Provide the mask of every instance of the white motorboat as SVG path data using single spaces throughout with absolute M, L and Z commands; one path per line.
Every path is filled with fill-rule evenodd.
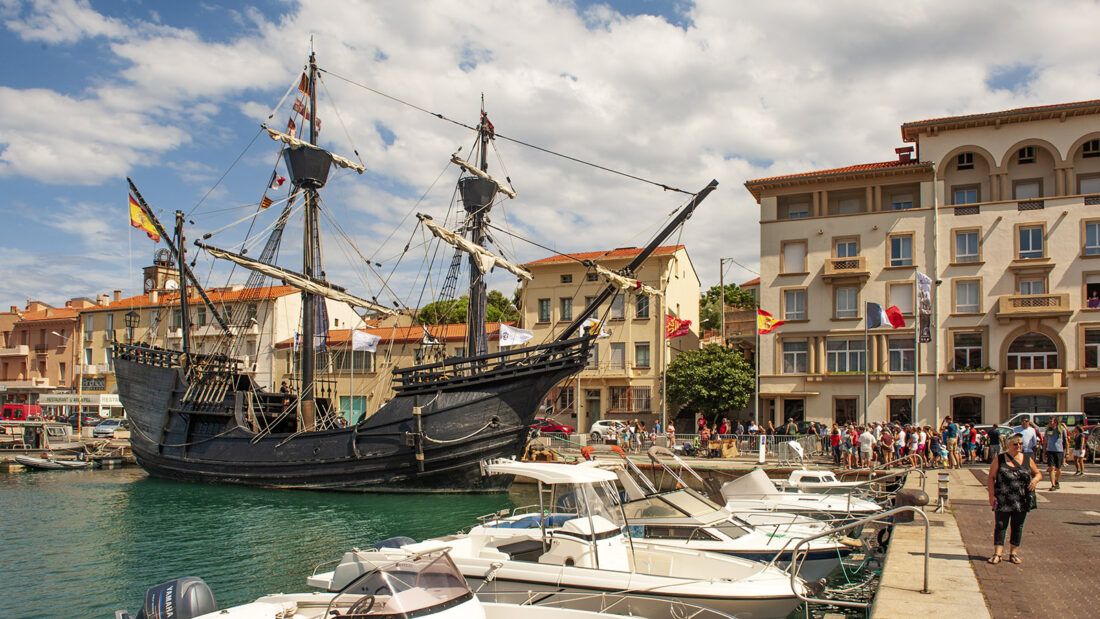
M 28 468 L 40 470 L 64 470 L 67 468 L 53 459 L 35 457 L 27 455 L 18 455 L 13 458 L 16 462 Z
M 620 496 L 630 535 L 658 545 L 689 548 L 725 554 L 785 567 L 790 566 L 792 549 L 803 538 L 815 536 L 828 530 L 828 525 L 816 519 L 805 522 L 774 522 L 757 526 L 749 523 L 688 487 L 660 493 L 645 476 L 628 460 L 620 462 L 595 460 L 584 465 L 604 468 L 616 473 L 622 491 Z M 861 546 L 859 541 L 834 535 L 811 540 L 799 558 L 799 576 L 811 582 L 829 576 L 853 550 Z
M 363 570 L 339 591 L 266 595 L 246 604 L 218 610 L 213 594 L 201 579 L 190 577 L 167 582 L 146 591 L 144 606 L 133 619 L 152 619 L 156 617 L 172 617 L 178 619 L 332 619 L 337 617 L 405 619 L 413 617 L 429 617 L 433 619 L 612 619 L 609 614 L 566 608 L 559 606 L 484 602 L 474 594 L 445 551 L 414 554 L 376 564 L 363 564 Z M 126 611 L 117 611 L 115 619 L 132 619 Z
M 848 494 L 830 494 L 814 493 L 796 490 L 785 492 L 780 491 L 760 468 L 756 468 L 745 475 L 722 485 L 720 491 L 728 509 L 734 513 L 749 512 L 784 512 L 832 520 L 847 520 L 872 515 L 884 510 L 877 503 Z
M 539 463 L 496 460 L 482 466 L 484 474 L 522 476 L 538 481 L 540 504 L 525 514 L 521 508 L 512 514 L 489 518 L 465 533 L 397 547 L 347 553 L 333 571 L 311 577 L 308 584 L 330 591 L 339 591 L 371 565 L 409 555 L 445 549 L 480 596 L 513 595 L 542 591 L 544 600 L 554 602 L 558 593 L 590 595 L 591 604 L 597 604 L 603 595 L 630 595 L 632 600 L 614 611 L 619 614 L 636 614 L 655 617 L 677 616 L 680 603 L 698 605 L 745 619 L 786 616 L 800 604 L 794 588 L 804 595 L 810 592 L 807 583 L 776 567 L 731 556 L 633 539 L 624 534 L 624 518 L 612 484 L 616 478 L 612 472 L 596 468 L 553 463 Z
M 823 469 L 797 469 L 792 471 L 787 480 L 772 480 L 778 490 L 785 492 L 806 492 L 826 494 L 841 494 L 868 487 L 866 481 L 842 481 L 838 479 L 834 472 Z

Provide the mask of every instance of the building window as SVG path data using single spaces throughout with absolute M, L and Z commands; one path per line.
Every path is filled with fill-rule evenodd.
M 1031 332 L 1019 336 L 1010 344 L 1008 352 L 1008 370 L 1055 369 L 1059 367 L 1059 360 L 1056 345 L 1046 336 L 1039 333 Z
M 650 301 L 649 296 L 642 294 L 635 297 L 635 317 L 639 319 L 648 319 L 650 316 Z
M 897 307 L 903 315 L 913 315 L 914 311 L 913 283 L 888 284 L 888 305 Z
M 1093 139 L 1084 143 L 1082 150 L 1084 158 L 1100 157 L 1100 139 Z
M 842 215 L 855 214 L 864 212 L 864 203 L 862 198 L 858 196 L 852 196 L 848 197 L 840 197 L 830 207 L 830 215 Z
M 982 333 L 953 333 L 953 371 L 964 371 L 984 367 Z
M 1035 163 L 1036 159 L 1036 152 L 1034 146 L 1026 146 L 1019 149 L 1017 155 L 1017 162 L 1020 164 L 1028 164 Z
M 652 409 L 651 388 L 647 387 L 631 387 L 632 403 L 632 410 L 636 412 L 650 412 Z
M 889 266 L 894 267 L 904 267 L 913 266 L 913 235 L 900 235 L 890 237 L 890 255 Z
M 905 210 L 914 208 L 913 194 L 909 193 L 900 193 L 898 194 L 893 194 L 890 198 L 890 210 Z
M 571 387 L 562 389 L 559 391 L 557 399 L 557 406 L 558 412 L 572 411 L 575 401 L 575 390 Z
M 1100 255 L 1100 221 L 1085 221 L 1085 237 L 1083 251 L 1084 255 Z
M 955 283 L 955 313 L 980 313 L 980 280 L 957 280 Z
M 808 271 L 806 262 L 807 254 L 807 245 L 806 241 L 785 241 L 781 243 L 781 265 L 780 274 L 797 273 L 804 273 Z
M 982 398 L 977 396 L 956 396 L 952 398 L 951 411 L 953 421 L 962 424 L 980 424 L 982 420 Z
M 889 372 L 897 372 L 910 373 L 914 371 L 915 363 L 915 359 L 914 342 L 912 338 L 890 338 L 888 343 L 889 367 Z
M 1018 294 L 1025 295 L 1041 295 L 1046 293 L 1046 282 L 1044 278 L 1025 278 L 1018 281 Z
M 588 361 L 586 365 L 586 369 L 598 369 L 599 365 L 599 344 L 593 343 L 588 356 Z
M 858 318 L 858 289 L 853 286 L 841 286 L 835 288 L 835 318 Z
M 952 192 L 953 197 L 952 204 L 957 205 L 978 203 L 980 200 L 980 187 L 976 185 L 969 185 L 967 186 L 961 186 L 953 187 Z
M 1100 273 L 1087 273 L 1085 276 L 1085 307 L 1089 309 L 1100 309 Z
M 839 425 L 855 424 L 858 420 L 858 413 L 857 415 L 858 402 L 858 398 L 836 398 L 834 401 L 834 422 Z
M 538 322 L 543 323 L 548 323 L 551 319 L 551 308 L 550 299 L 546 298 L 540 298 L 538 301 Z
M 804 320 L 807 318 L 806 307 L 806 289 L 795 289 L 793 290 L 785 290 L 783 300 L 783 320 Z
M 109 346 L 104 349 L 104 362 L 107 367 L 107 372 L 114 372 L 113 357 L 113 346 Z
M 178 329 L 182 328 L 183 321 L 182 318 L 182 310 L 178 309 L 174 309 L 172 312 L 172 318 L 170 324 L 170 328 L 174 329 Z
M 965 152 L 958 155 L 956 161 L 956 166 L 957 170 L 970 170 L 974 168 L 974 154 L 971 152 Z
M 1083 367 L 1095 369 L 1100 367 L 1100 329 L 1084 329 L 1084 363 Z
M 199 307 L 197 310 L 197 317 L 196 322 L 197 326 L 205 326 L 207 322 L 207 311 L 205 307 Z
M 626 359 L 625 355 L 626 349 L 626 343 L 610 343 L 610 361 L 609 368 L 615 370 L 620 370 L 625 369 Z
M 1044 257 L 1044 251 L 1043 226 L 1021 226 L 1018 231 L 1019 252 L 1018 259 L 1038 259 Z
M 958 263 L 969 263 L 980 261 L 979 246 L 979 231 L 975 230 L 955 231 L 955 257 L 954 261 Z
M 1078 194 L 1100 194 L 1100 174 L 1093 174 L 1091 175 L 1080 175 L 1077 177 L 1078 183 Z
M 615 295 L 612 300 L 610 310 L 610 319 L 615 320 L 621 320 L 625 318 L 625 300 L 623 294 L 621 293 Z
M 859 244 L 857 239 L 840 239 L 834 242 L 834 252 L 836 258 L 842 258 L 857 257 L 859 254 Z
M 783 354 L 783 374 L 804 374 L 808 372 L 808 342 L 805 340 L 783 340 L 782 346 Z
M 258 322 L 258 304 L 252 303 L 247 305 L 246 310 L 246 325 L 250 325 Z
M 565 284 L 569 284 L 573 282 L 573 274 L 561 274 L 560 277 L 560 283 Z
M 597 273 L 593 272 L 589 272 L 591 273 L 586 273 L 586 277 L 585 278 L 586 282 L 594 282 L 598 281 L 598 277 Z
M 650 344 L 647 342 L 643 343 L 635 343 L 635 360 L 634 365 L 638 368 L 648 368 L 651 366 L 650 355 Z
M 610 396 L 610 410 L 629 411 L 629 388 L 627 387 L 613 386 L 609 388 Z
M 1028 200 L 1037 199 L 1042 196 L 1042 181 L 1039 179 L 1029 179 L 1027 180 L 1021 180 L 1013 182 L 1013 189 L 1014 199 L 1019 200 Z
M 94 359 L 93 355 L 94 353 L 93 348 L 86 348 L 84 351 L 84 363 L 87 365 L 91 365 L 94 363 Z
M 912 422 L 912 398 L 902 398 L 892 397 L 888 399 L 889 405 L 889 418 L 892 423 L 908 424 Z
M 799 196 L 795 198 L 789 198 L 783 199 L 779 205 L 777 215 L 778 219 L 797 219 L 808 218 L 810 215 L 810 201 L 804 196 Z
M 85 317 L 85 321 L 84 330 L 85 328 L 84 339 L 89 342 L 92 338 L 94 329 L 94 315 L 89 315 Z
M 572 298 L 565 297 L 559 299 L 560 320 L 567 321 L 572 320 Z
M 805 400 L 800 398 L 796 399 L 792 398 L 785 398 L 782 400 L 783 410 L 783 417 L 784 419 L 798 423 L 805 421 Z
M 105 329 L 108 333 L 108 337 L 110 337 L 111 333 L 114 329 L 114 315 L 111 313 L 106 313 L 106 325 Z
M 863 372 L 865 365 L 865 354 L 864 341 L 860 339 L 832 339 L 827 341 L 827 372 L 832 373 Z

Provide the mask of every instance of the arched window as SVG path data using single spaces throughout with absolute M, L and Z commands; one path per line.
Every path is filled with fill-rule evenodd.
M 1009 347 L 1008 354 L 1008 370 L 1055 369 L 1059 367 L 1059 361 L 1057 347 L 1051 339 L 1041 333 L 1029 332 L 1016 338 Z
M 951 401 L 951 407 L 952 419 L 957 423 L 963 424 L 965 423 L 978 424 L 982 423 L 982 398 L 977 396 L 954 396 Z

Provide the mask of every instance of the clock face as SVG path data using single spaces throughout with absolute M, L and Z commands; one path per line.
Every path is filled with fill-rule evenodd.
M 179 287 L 179 283 L 172 279 L 166 280 L 164 285 L 166 290 L 177 290 Z
M 155 284 L 155 280 L 152 278 L 146 278 L 144 282 L 144 289 L 146 293 L 154 289 Z

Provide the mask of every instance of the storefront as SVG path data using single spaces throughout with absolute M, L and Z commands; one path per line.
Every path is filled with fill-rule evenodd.
M 108 417 L 121 418 L 125 416 L 118 394 L 91 394 L 81 395 L 68 393 L 70 394 L 45 394 L 40 396 L 38 403 L 42 406 L 44 414 L 48 417 L 61 418 L 81 410 L 85 413 L 92 413 L 104 418 Z

